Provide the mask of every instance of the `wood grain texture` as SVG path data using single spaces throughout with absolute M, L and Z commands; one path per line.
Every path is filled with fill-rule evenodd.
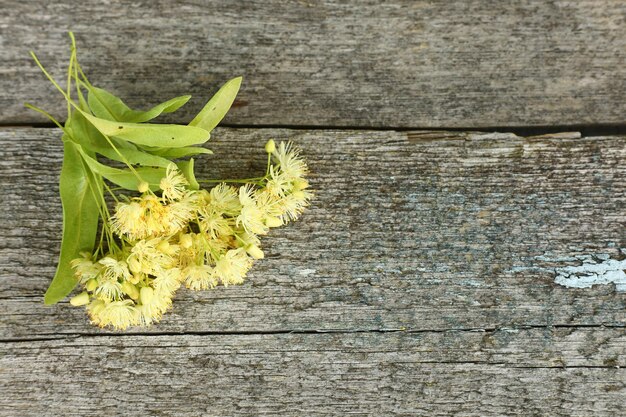
M 110 336 L 7 343 L 0 345 L 0 416 L 74 416 L 97 415 L 203 416 L 299 415 L 312 416 L 413 416 L 417 415 L 456 416 L 516 415 L 525 416 L 618 416 L 626 410 L 626 370 L 615 365 L 624 365 L 624 346 L 626 339 L 623 331 L 591 329 L 532 329 L 523 331 L 415 333 L 313 334 L 176 336 Z
M 209 146 L 216 152 L 197 163 L 200 178 L 247 177 L 264 170 L 263 143 L 269 138 L 294 140 L 311 166 L 311 182 L 317 194 L 312 208 L 296 223 L 272 231 L 263 241 L 267 259 L 257 262 L 244 285 L 196 293 L 180 290 L 172 311 L 158 325 L 118 334 L 90 327 L 83 311 L 63 303 L 48 308 L 42 304 L 42 295 L 54 272 L 61 231 L 61 210 L 56 184 L 62 156 L 59 131 L 51 129 L 0 128 L 0 392 L 0 416 L 167 415 L 184 416 L 315 415 L 396 416 L 429 415 L 614 416 L 626 413 L 626 294 L 615 291 L 613 285 L 571 290 L 554 283 L 557 268 L 595 259 L 622 259 L 626 241 L 625 137 L 581 137 L 576 132 L 529 138 L 497 133 L 358 131 L 262 129 L 217 129 Z
M 623 326 L 626 321 L 626 294 L 616 292 L 611 284 L 587 289 L 570 289 L 554 284 L 555 268 L 581 264 L 585 257 L 602 256 L 620 260 L 626 247 L 626 196 L 625 137 L 580 138 L 576 133 L 523 139 L 509 134 L 430 132 L 281 130 L 273 129 L 217 129 L 210 146 L 216 153 L 197 162 L 200 178 L 251 177 L 264 170 L 263 144 L 267 138 L 290 139 L 301 146 L 312 170 L 311 182 L 317 194 L 312 208 L 298 222 L 274 231 L 262 241 L 268 258 L 256 263 L 245 285 L 200 292 L 180 291 L 173 311 L 147 332 L 245 332 L 410 329 L 414 330 L 485 329 L 526 326 Z M 61 212 L 56 183 L 61 161 L 60 132 L 50 129 L 0 129 L 0 194 L 0 305 L 3 311 L 0 333 L 5 339 L 48 335 L 101 333 L 89 324 L 83 311 L 64 303 L 51 307 L 43 306 L 41 297 L 54 272 L 61 231 Z
M 0 108 L 0 124 L 46 122 L 41 116 L 22 107 L 22 101 L 31 101 L 47 109 L 64 109 L 60 98 L 29 59 L 28 49 L 36 50 L 44 63 L 61 79 L 68 58 L 66 30 L 76 31 L 82 63 L 94 83 L 113 91 L 139 107 L 191 92 L 195 98 L 176 116 L 178 121 L 189 120 L 218 86 L 230 78 L 242 74 L 245 80 L 239 99 L 226 121 L 231 124 L 262 125 L 401 127 L 446 127 L 533 126 L 579 124 L 617 124 L 624 123 L 626 87 L 626 2 L 610 0 L 560 1 L 526 0 L 513 3 L 493 1 L 332 1 L 312 2 L 252 1 L 235 3 L 227 1 L 76 1 L 35 2 L 3 0 L 0 15 Z

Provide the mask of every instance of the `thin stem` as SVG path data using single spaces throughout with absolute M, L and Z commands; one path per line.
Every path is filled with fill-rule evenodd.
M 118 248 L 113 238 L 112 233 L 107 224 L 110 214 L 102 193 L 98 193 L 96 188 L 96 184 L 97 180 L 94 175 L 92 171 L 90 171 L 86 162 L 82 158 L 83 168 L 87 174 L 88 185 L 95 201 L 97 202 L 99 213 L 102 219 L 104 229 L 106 230 L 107 243 L 110 249 Z
M 112 190 L 103 180 L 103 184 L 104 186 L 111 196 L 115 201 L 117 203 L 119 203 L 119 201 L 118 199 L 112 191 Z M 122 189 L 122 187 L 117 187 L 119 188 L 113 188 L 116 189 Z
M 30 109 L 40 113 L 47 117 L 49 119 L 54 123 L 61 129 L 66 133 L 64 127 L 49 113 L 44 110 L 33 105 L 29 103 L 24 103 L 24 106 Z
M 67 87 L 66 85 L 67 91 L 66 90 L 67 97 L 71 97 L 71 85 L 72 75 L 74 63 L 76 56 L 76 52 L 73 44 L 72 43 L 70 61 L 69 63 L 67 77 Z M 71 105 L 68 101 L 67 106 L 67 112 L 68 116 L 67 117 L 69 121 L 71 114 Z
M 140 182 L 144 181 L 143 179 L 134 168 L 126 158 L 126 157 L 121 154 L 121 153 L 111 140 L 108 135 L 106 135 L 102 134 L 110 145 L 120 158 L 122 162 L 126 164 L 131 172 L 135 175 Z
M 210 183 L 257 183 L 267 179 L 267 174 L 266 176 L 258 177 L 243 179 L 214 179 L 196 180 L 201 183 L 203 183 L 201 182 Z
M 71 102 L 71 99 L 67 96 L 65 92 L 49 73 L 46 70 L 38 59 L 36 55 L 33 51 L 30 51 L 30 54 L 40 69 L 49 80 L 61 93 L 68 101 L 69 102 Z
M 268 177 L 270 173 L 271 159 L 271 154 L 268 154 L 267 164 L 265 177 Z
M 80 106 L 75 103 L 66 93 L 54 79 L 45 69 L 38 59 L 34 52 L 30 51 L 32 57 L 38 66 L 51 83 L 60 91 L 69 104 L 81 112 Z M 82 69 L 81 72 L 82 74 Z

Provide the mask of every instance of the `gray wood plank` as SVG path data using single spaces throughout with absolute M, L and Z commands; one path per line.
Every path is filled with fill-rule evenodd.
M 216 153 L 199 161 L 199 177 L 248 177 L 264 169 L 262 145 L 267 138 L 291 139 L 301 146 L 312 170 L 311 181 L 317 195 L 312 208 L 297 223 L 275 230 L 263 240 L 267 259 L 256 263 L 245 285 L 196 293 L 180 290 L 171 311 L 159 325 L 139 332 L 246 332 L 409 329 L 416 330 L 476 329 L 534 326 L 623 326 L 626 321 L 626 293 L 615 291 L 614 285 L 598 285 L 588 289 L 569 289 L 553 282 L 560 267 L 623 259 L 626 217 L 626 141 L 623 136 L 581 138 L 576 133 L 527 138 L 495 133 L 232 129 L 217 129 L 210 146 Z M 54 272 L 61 230 L 61 211 L 56 185 L 61 159 L 59 132 L 53 129 L 0 129 L 0 307 L 0 336 L 5 339 L 65 334 L 102 333 L 88 324 L 85 313 L 64 303 L 49 308 L 42 304 L 42 295 Z
M 26 123 L 46 121 L 38 115 L 23 108 L 21 103 L 28 100 L 56 113 L 64 111 L 59 95 L 50 87 L 28 57 L 27 49 L 35 49 L 54 74 L 60 77 L 68 59 L 66 30 L 75 30 L 81 50 L 80 57 L 93 82 L 117 93 L 135 106 L 145 106 L 179 95 L 192 93 L 196 99 L 182 110 L 177 120 L 189 120 L 212 91 L 229 78 L 240 74 L 246 77 L 238 103 L 226 120 L 230 124 L 261 125 L 405 127 L 470 127 L 624 123 L 626 107 L 626 2 L 610 0 L 561 1 L 527 0 L 513 3 L 492 1 L 349 1 L 297 2 L 267 1 L 232 2 L 221 0 L 203 2 L 162 0 L 139 4 L 135 2 L 58 1 L 54 2 L 3 0 L 0 16 L 0 109 L 0 123 Z
M 626 341 L 623 331 L 591 329 L 531 329 L 523 331 L 415 333 L 310 334 L 175 336 L 119 336 L 85 337 L 0 344 L 0 416 L 97 416 L 106 415 L 197 416 L 301 415 L 412 416 L 416 415 L 457 416 L 517 415 L 524 416 L 618 416 L 626 411 L 624 345 Z

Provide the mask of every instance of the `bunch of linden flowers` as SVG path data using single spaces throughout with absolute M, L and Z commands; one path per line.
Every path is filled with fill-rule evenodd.
M 86 305 L 89 316 L 94 324 L 122 329 L 134 325 L 149 325 L 158 320 L 171 307 L 174 294 L 181 284 L 193 290 L 210 289 L 221 284 L 225 286 L 242 283 L 254 260 L 264 258 L 258 236 L 299 217 L 311 197 L 305 177 L 307 167 L 295 148 L 288 143 L 280 143 L 277 147 L 271 139 L 264 147 L 274 160 L 268 166 L 268 174 L 255 182 L 236 187 L 222 183 L 209 190 L 191 190 L 188 182 L 175 165 L 168 166 L 166 175 L 160 182 L 161 196 L 147 189 L 138 197 L 118 202 L 106 229 L 117 237 L 107 253 L 85 253 L 70 262 L 85 290 L 71 299 L 71 304 L 77 306 Z
M 39 67 L 67 101 L 68 119 L 63 126 L 48 113 L 32 105 L 26 106 L 47 116 L 63 130 L 64 157 L 60 180 L 60 192 L 63 205 L 63 235 L 60 258 L 55 276 L 44 297 L 45 304 L 54 304 L 72 292 L 77 284 L 82 291 L 70 299 L 72 306 L 85 306 L 93 325 L 123 330 L 131 326 L 147 326 L 158 321 L 171 306 L 176 291 L 183 285 L 192 290 L 202 290 L 242 283 L 254 260 L 264 258 L 259 237 L 268 233 L 270 229 L 297 219 L 312 197 L 306 177 L 308 169 L 297 148 L 290 143 L 269 141 L 264 145 L 268 156 L 265 176 L 241 180 L 195 180 L 193 159 L 185 157 L 212 152 L 204 147 L 194 146 L 207 141 L 213 128 L 219 123 L 233 103 L 241 82 L 240 77 L 227 82 L 188 125 L 158 124 L 144 123 L 161 114 L 174 111 L 183 105 L 191 96 L 176 97 L 147 111 L 133 110 L 112 94 L 89 83 L 77 60 L 74 36 L 70 33 L 72 44 L 66 89 L 62 88 L 31 53 Z M 211 189 L 201 189 L 199 183 L 215 184 Z M 129 196 L 115 190 L 127 190 L 135 192 Z M 110 202 L 114 203 L 113 212 L 109 211 Z

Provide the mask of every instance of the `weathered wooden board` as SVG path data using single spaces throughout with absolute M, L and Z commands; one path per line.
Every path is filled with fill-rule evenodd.
M 423 132 L 244 129 L 217 129 L 211 147 L 216 154 L 198 162 L 200 177 L 248 177 L 264 170 L 263 144 L 267 138 L 291 139 L 301 146 L 312 170 L 311 181 L 317 194 L 313 207 L 296 223 L 273 231 L 263 240 L 268 258 L 256 264 L 245 285 L 198 293 L 180 291 L 173 311 L 147 332 L 244 332 L 411 329 L 418 330 L 475 329 L 533 326 L 623 326 L 626 322 L 626 293 L 616 292 L 613 285 L 599 285 L 589 289 L 569 289 L 553 283 L 559 268 L 589 260 L 623 259 L 619 248 L 626 248 L 626 165 L 626 141 L 624 137 L 579 138 L 575 133 L 525 139 L 507 134 Z M 65 303 L 50 307 L 42 305 L 42 295 L 54 272 L 61 230 L 61 211 L 56 185 L 61 159 L 59 132 L 53 129 L 0 129 L 0 296 L 0 335 L 5 339 L 68 334 L 101 333 L 89 325 L 84 312 Z
M 309 334 L 174 336 L 126 336 L 82 337 L 54 340 L 4 343 L 0 347 L 0 416 L 91 416 L 110 415 L 197 416 L 303 415 L 410 416 L 420 415 L 449 416 L 519 415 L 524 416 L 619 416 L 626 411 L 626 370 L 615 365 L 624 366 L 624 331 L 592 329 L 533 329 L 524 331 L 415 333 Z
M 236 108 L 228 116 L 227 123 L 250 125 L 434 127 L 531 126 L 575 124 L 622 124 L 626 110 L 626 2 L 613 0 L 559 1 L 531 0 L 512 2 L 484 1 L 327 1 L 321 2 L 247 1 L 161 1 L 142 2 L 58 1 L 54 2 L 3 0 L 0 15 L 0 123 L 26 123 L 47 121 L 22 107 L 22 101 L 31 101 L 49 109 L 63 109 L 59 97 L 28 57 L 28 49 L 36 50 L 45 64 L 60 78 L 68 59 L 66 30 L 75 30 L 79 42 L 80 57 L 92 81 L 125 97 L 131 104 L 143 106 L 190 92 L 196 97 L 181 113 L 177 120 L 189 120 L 209 94 L 230 77 L 243 74 L 245 82 Z

